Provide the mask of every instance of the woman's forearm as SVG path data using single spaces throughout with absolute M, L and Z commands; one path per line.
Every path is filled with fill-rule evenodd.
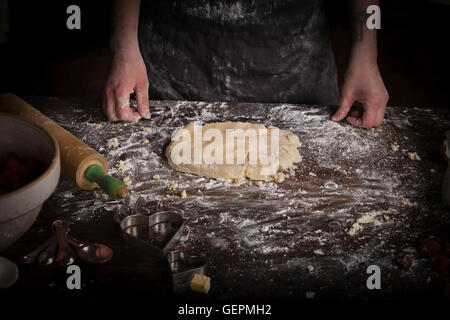
M 137 34 L 139 16 L 140 0 L 115 0 L 113 4 L 112 21 L 111 48 L 114 52 L 125 50 L 134 50 L 139 49 Z
M 149 119 L 150 115 L 148 99 L 148 78 L 145 64 L 140 53 L 137 34 L 138 26 L 140 4 L 140 0 L 115 0 L 113 5 L 112 20 L 111 48 L 113 55 L 110 72 L 106 82 L 104 94 L 103 108 L 105 113 L 110 121 L 122 120 L 129 121 L 136 121 L 143 117 Z M 130 94 L 134 92 L 136 95 L 137 109 L 130 107 Z
M 377 38 L 376 29 L 371 30 L 367 28 L 367 18 L 368 20 L 367 8 L 371 5 L 379 5 L 379 0 L 348 0 L 347 2 L 349 7 L 350 17 L 350 21 L 352 32 L 352 42 L 351 59 L 357 59 L 357 60 L 373 64 L 377 64 Z
M 341 100 L 338 109 L 332 117 L 333 121 L 340 121 L 345 118 L 348 122 L 355 126 L 369 128 L 381 126 L 383 119 L 386 106 L 389 96 L 386 89 L 380 74 L 377 62 L 377 50 L 376 29 L 370 30 L 367 26 L 367 21 L 370 15 L 367 12 L 367 8 L 371 5 L 378 5 L 379 2 L 374 0 L 348 0 L 351 17 L 353 43 L 350 58 L 341 91 Z M 362 110 L 352 109 L 354 102 L 358 102 L 362 104 Z

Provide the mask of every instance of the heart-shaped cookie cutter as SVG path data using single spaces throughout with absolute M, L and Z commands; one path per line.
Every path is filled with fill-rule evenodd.
M 178 285 L 187 283 L 191 283 L 190 282 L 195 274 L 199 274 L 203 275 L 206 266 L 206 262 L 204 258 L 199 256 L 192 256 L 187 253 L 179 251 L 173 251 L 168 253 L 167 258 L 171 271 L 173 279 L 173 284 Z
M 149 216 L 139 215 L 131 215 L 124 218 L 120 223 L 120 227 L 122 231 L 122 235 L 131 245 L 139 247 L 145 250 L 150 250 L 152 253 L 166 257 L 175 243 L 182 235 L 184 227 L 184 222 L 180 215 L 175 211 L 160 211 Z

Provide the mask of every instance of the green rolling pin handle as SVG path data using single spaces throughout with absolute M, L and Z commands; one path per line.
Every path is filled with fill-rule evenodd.
M 122 199 L 128 197 L 128 191 L 124 183 L 120 180 L 104 173 L 102 168 L 98 165 L 90 165 L 87 169 L 85 173 L 86 178 L 91 182 L 95 182 L 109 195 L 113 198 L 117 200 L 118 199 Z

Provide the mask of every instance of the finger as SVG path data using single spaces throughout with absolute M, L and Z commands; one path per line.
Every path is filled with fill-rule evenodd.
M 385 105 L 384 107 L 382 103 L 377 109 L 377 115 L 375 121 L 374 127 L 380 127 L 382 124 L 384 118 L 385 110 Z
M 139 113 L 142 117 L 146 119 L 150 119 L 151 117 L 149 107 L 148 87 L 148 83 L 147 82 L 142 84 L 138 84 L 136 87 L 136 92 L 137 108 Z
M 120 120 L 131 121 L 136 121 L 140 119 L 140 115 L 139 114 L 135 109 L 130 107 L 129 98 L 129 94 L 123 94 L 121 95 L 116 95 L 115 100 L 115 110 L 117 115 Z
M 350 116 L 357 118 L 361 118 L 363 114 L 363 110 L 362 110 L 359 108 L 353 108 L 349 113 Z
M 362 118 L 364 127 L 369 128 L 375 127 L 379 127 L 381 124 L 383 119 L 384 111 L 380 108 L 380 103 L 376 102 L 373 102 L 367 106 L 367 108 L 364 113 Z
M 125 120 L 135 122 L 141 119 L 142 117 L 139 112 L 135 111 L 135 109 L 133 108 L 131 108 L 131 111 L 127 119 L 123 119 Z
M 103 110 L 109 121 L 117 121 L 118 119 L 115 112 L 114 105 L 114 97 L 113 99 L 112 91 L 108 89 L 106 89 L 103 98 Z
M 350 116 L 346 119 L 348 122 L 357 127 L 371 128 L 377 125 L 379 120 L 378 106 L 372 104 L 366 107 L 362 116 L 362 118 L 357 118 Z
M 122 96 L 117 93 L 116 93 L 114 99 L 115 97 L 115 110 L 117 117 L 121 120 L 125 120 L 130 112 L 129 108 L 129 100 L 128 96 Z
M 345 118 L 348 114 L 351 108 L 354 101 L 354 100 L 351 95 L 345 95 L 347 96 L 343 96 L 340 105 L 338 109 L 332 117 L 333 122 L 334 121 L 340 121 Z
M 362 118 L 359 117 L 349 116 L 346 118 L 346 122 L 347 121 L 351 124 L 356 127 L 363 127 L 363 125 Z

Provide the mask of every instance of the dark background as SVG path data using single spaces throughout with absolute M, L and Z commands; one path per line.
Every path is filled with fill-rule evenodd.
M 13 92 L 19 95 L 42 95 L 47 96 L 99 98 L 108 72 L 111 56 L 108 48 L 110 24 L 111 1 L 100 0 L 92 1 L 38 1 L 8 0 L 9 31 L 7 35 L 9 41 L 0 45 L 0 92 Z M 381 72 L 390 96 L 389 105 L 396 105 L 408 107 L 422 107 L 445 108 L 450 107 L 449 81 L 448 72 L 450 68 L 448 44 L 450 27 L 448 20 L 450 16 L 450 5 L 441 4 L 427 0 L 381 0 L 382 16 L 382 28 L 379 32 L 379 63 Z M 330 34 L 339 71 L 339 82 L 342 83 L 351 42 L 345 1 L 327 0 L 327 11 L 330 22 Z M 81 9 L 81 30 L 67 30 L 66 25 L 66 8 L 72 4 L 78 4 Z

